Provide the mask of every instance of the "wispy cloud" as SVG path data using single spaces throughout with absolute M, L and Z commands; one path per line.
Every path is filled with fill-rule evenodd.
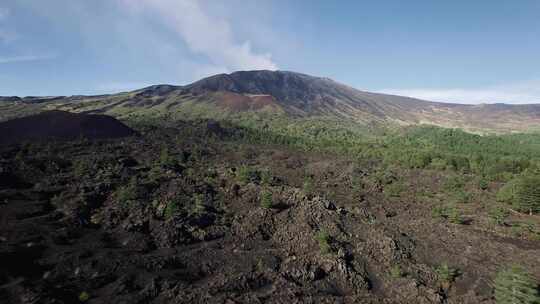
M 540 80 L 531 80 L 522 82 L 503 85 L 499 85 L 469 89 L 459 88 L 443 88 L 439 89 L 427 88 L 399 89 L 385 89 L 379 91 L 383 93 L 412 97 L 426 100 L 444 102 L 466 103 L 467 104 L 492 103 L 527 104 L 528 103 L 540 103 Z
M 50 54 L 44 54 L 42 55 L 29 55 L 9 56 L 0 56 L 0 64 L 4 64 L 21 62 L 36 61 L 45 60 L 49 60 L 54 58 L 57 56 Z
M 200 1 L 194 0 L 118 0 L 136 13 L 149 11 L 159 14 L 158 20 L 163 20 L 164 24 L 178 35 L 193 53 L 206 56 L 214 66 L 213 70 L 239 70 L 262 69 L 276 70 L 278 66 L 272 61 L 270 53 L 259 53 L 254 51 L 249 41 L 237 42 L 231 26 L 227 20 L 217 18 L 208 14 Z

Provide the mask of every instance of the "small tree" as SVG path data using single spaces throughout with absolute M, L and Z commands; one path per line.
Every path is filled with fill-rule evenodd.
M 518 266 L 513 266 L 510 268 L 499 272 L 496 277 L 494 283 L 495 299 L 498 304 L 536 304 L 540 303 L 540 297 L 538 293 L 537 285 L 530 275 L 522 268 Z
M 265 186 L 269 186 L 271 183 L 273 179 L 273 177 L 269 170 L 263 170 L 261 173 L 261 184 Z
M 306 176 L 304 177 L 303 188 L 304 192 L 308 195 L 312 195 L 314 191 L 314 184 L 313 177 L 311 176 Z
M 319 244 L 319 247 L 322 253 L 327 254 L 331 252 L 332 250 L 330 243 L 330 235 L 324 230 L 320 230 L 315 237 Z
M 267 190 L 263 190 L 261 193 L 260 203 L 262 208 L 268 209 L 272 208 L 273 205 L 272 194 L 271 192 Z
M 509 213 L 506 209 L 500 206 L 499 206 L 492 208 L 489 212 L 489 216 L 493 221 L 495 223 L 502 226 L 506 224 L 506 218 L 508 217 Z
M 527 212 L 530 214 L 535 213 L 540 211 L 540 176 L 526 176 L 521 178 L 520 182 L 516 185 L 514 207 L 518 210 L 522 212 Z

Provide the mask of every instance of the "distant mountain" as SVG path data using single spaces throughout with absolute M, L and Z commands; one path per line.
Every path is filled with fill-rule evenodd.
M 55 140 L 70 140 L 82 137 L 89 139 L 99 139 L 116 138 L 130 136 L 137 133 L 111 116 L 99 115 L 80 114 L 61 111 L 46 111 L 41 113 L 20 118 L 16 118 L 5 122 L 0 123 L 0 144 L 5 144 L 36 141 Z
M 518 131 L 522 132 L 540 129 L 540 105 L 517 105 L 495 104 L 471 105 L 432 102 L 412 98 L 360 91 L 327 78 L 316 77 L 294 72 L 261 70 L 263 71 L 245 71 L 211 76 L 185 86 L 156 85 L 131 92 L 110 95 L 34 98 L 23 98 L 9 97 L 11 103 L 40 105 L 78 112 L 86 111 L 105 113 L 118 116 L 139 115 L 161 116 L 166 115 L 178 118 L 189 118 L 193 115 L 210 117 L 217 116 L 221 117 L 233 114 L 254 111 L 270 112 L 296 119 L 322 117 L 361 124 L 379 124 L 396 126 L 405 125 L 430 124 L 444 127 L 461 128 L 468 131 L 483 133 L 488 132 L 504 133 Z

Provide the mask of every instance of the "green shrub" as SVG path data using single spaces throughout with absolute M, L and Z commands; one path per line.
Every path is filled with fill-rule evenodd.
M 511 204 L 514 202 L 515 198 L 515 190 L 518 179 L 513 179 L 507 183 L 502 187 L 499 189 L 496 195 L 496 199 L 497 201 L 506 203 Z
M 90 297 L 88 293 L 85 291 L 84 291 L 79 294 L 78 298 L 80 302 L 84 302 L 88 301 Z
M 448 192 L 451 192 L 462 191 L 465 185 L 465 179 L 461 176 L 452 176 L 445 181 L 443 185 L 443 189 Z
M 439 158 L 433 158 L 429 167 L 433 169 L 442 171 L 447 169 L 448 164 L 447 164 L 446 160 Z
M 535 304 L 540 303 L 540 297 L 538 293 L 537 284 L 529 273 L 528 273 L 521 267 L 517 266 L 513 266 L 508 269 L 500 271 L 497 275 L 494 281 L 494 287 L 496 303 L 501 304 Z
M 405 274 L 399 265 L 394 265 L 390 270 L 391 277 L 394 278 L 400 278 L 404 276 Z
M 316 235 L 316 240 L 318 241 L 319 247 L 322 253 L 327 254 L 332 252 L 332 247 L 331 249 L 330 241 L 331 239 L 329 234 L 324 230 L 320 230 Z
M 447 210 L 448 208 L 444 206 L 436 205 L 438 206 L 434 206 L 431 211 L 432 217 L 437 218 L 446 218 L 447 216 L 448 210 Z
M 201 214 L 205 212 L 206 211 L 205 196 L 202 194 L 195 194 L 193 197 L 193 212 L 197 214 Z
M 406 191 L 406 187 L 402 182 L 396 181 L 390 184 L 385 186 L 383 190 L 383 193 L 388 197 L 400 197 L 403 192 Z
M 495 223 L 498 225 L 502 225 L 501 226 L 506 224 L 506 218 L 508 217 L 509 213 L 507 209 L 500 206 L 496 206 L 490 210 L 488 214 L 490 219 Z
M 180 209 L 180 207 L 177 201 L 178 200 L 172 200 L 167 203 L 167 204 L 164 211 L 164 217 L 167 219 L 169 219 L 173 217 Z
M 239 167 L 236 174 L 237 178 L 240 183 L 246 184 L 250 182 L 255 182 L 260 179 L 259 173 L 258 171 L 254 169 L 244 165 Z
M 533 175 L 522 177 L 516 186 L 515 191 L 515 195 L 514 206 L 518 211 L 531 213 L 529 214 L 540 212 L 540 176 Z
M 446 205 L 448 206 L 436 206 L 432 208 L 432 216 L 435 218 L 441 218 L 448 219 L 451 223 L 458 224 L 463 224 L 464 220 L 460 212 L 456 207 L 451 205 Z
M 469 192 L 462 190 L 457 190 L 452 196 L 452 203 L 457 204 L 469 203 L 471 201 L 472 197 L 472 196 Z
M 88 159 L 84 158 L 82 159 L 78 159 L 73 162 L 73 171 L 76 177 L 82 178 L 83 177 L 91 173 L 92 171 L 92 162 Z
M 125 203 L 137 199 L 138 195 L 138 182 L 136 177 L 132 177 L 127 185 L 122 186 L 115 191 L 115 199 L 120 202 Z
M 304 177 L 303 186 L 303 191 L 304 191 L 306 195 L 312 195 L 314 192 L 314 181 L 312 176 L 306 176 Z
M 435 270 L 440 281 L 449 283 L 453 282 L 458 275 L 459 274 L 456 268 L 449 267 L 447 263 L 442 263 L 444 264 L 439 265 Z
M 448 210 L 447 217 L 450 222 L 456 224 L 463 224 L 465 221 L 462 216 L 460 212 L 457 208 L 453 207 L 450 207 Z
M 178 163 L 176 159 L 169 154 L 169 152 L 168 148 L 164 146 L 164 147 L 161 148 L 159 162 L 161 166 L 166 167 L 173 168 L 178 165 Z
M 261 175 L 261 184 L 265 186 L 270 186 L 273 179 L 273 177 L 269 170 L 263 170 L 260 175 Z
M 489 186 L 488 180 L 486 178 L 482 177 L 478 182 L 478 187 L 482 190 L 487 190 Z
M 271 192 L 267 190 L 263 190 L 261 193 L 260 204 L 262 208 L 268 209 L 272 208 L 273 205 L 272 194 Z

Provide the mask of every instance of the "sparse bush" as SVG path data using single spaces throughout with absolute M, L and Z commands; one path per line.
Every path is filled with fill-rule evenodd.
M 244 165 L 239 167 L 236 174 L 238 181 L 244 184 L 246 184 L 250 182 L 255 182 L 260 179 L 259 173 L 258 171 L 247 166 Z
M 167 204 L 164 211 L 164 217 L 167 219 L 169 219 L 173 217 L 180 209 L 180 207 L 177 201 L 176 200 L 172 200 L 167 203 Z
M 332 252 L 332 249 L 330 243 L 331 239 L 329 234 L 324 230 L 320 230 L 316 235 L 316 240 L 318 241 L 319 247 L 322 253 L 327 254 Z
M 85 291 L 84 291 L 79 294 L 78 298 L 80 302 L 86 302 L 88 301 L 90 297 L 88 293 Z
M 80 178 L 85 176 L 89 174 L 92 170 L 92 165 L 90 160 L 86 159 L 78 159 L 73 162 L 73 171 L 75 176 Z
M 460 204 L 469 203 L 471 200 L 471 195 L 470 193 L 463 190 L 457 190 L 452 196 L 452 203 L 455 204 Z
M 262 208 L 268 209 L 272 208 L 273 204 L 272 198 L 272 194 L 271 192 L 267 190 L 263 190 L 261 193 L 260 204 Z
M 432 217 L 437 218 L 446 218 L 447 216 L 447 209 L 445 206 L 441 206 L 437 205 L 438 206 L 434 206 L 431 211 Z
M 132 177 L 127 185 L 122 186 L 116 190 L 115 195 L 115 199 L 120 202 L 124 203 L 137 199 L 138 195 L 138 184 L 137 179 L 136 177 Z
M 442 263 L 444 264 L 439 265 L 435 270 L 440 281 L 443 282 L 449 283 L 453 282 L 458 275 L 459 274 L 457 270 L 457 269 L 451 267 L 446 263 Z
M 458 191 L 462 191 L 465 185 L 465 181 L 463 177 L 461 176 L 453 176 L 449 178 L 448 178 L 443 185 L 443 189 L 451 193 Z
M 506 224 L 506 218 L 508 217 L 509 213 L 507 209 L 500 206 L 496 206 L 490 210 L 488 214 L 491 220 L 498 225 L 502 225 L 501 226 Z
M 482 190 L 487 190 L 489 186 L 488 180 L 484 177 L 482 177 L 478 182 L 478 187 Z
M 308 195 L 312 195 L 314 192 L 314 181 L 312 176 L 306 176 L 304 177 L 303 186 L 303 191 Z
M 515 193 L 514 207 L 519 211 L 523 212 L 534 213 L 540 212 L 540 176 L 523 176 L 520 180 L 516 186 Z
M 502 202 L 510 204 L 515 200 L 515 190 L 518 179 L 515 179 L 511 180 L 498 190 L 498 191 L 496 195 L 496 200 L 500 202 Z
M 394 278 L 400 278 L 404 276 L 405 274 L 399 265 L 394 265 L 390 270 L 391 277 Z
M 462 216 L 459 210 L 455 207 L 449 207 L 447 217 L 450 222 L 456 224 L 463 224 L 465 221 Z
M 261 175 L 261 184 L 265 186 L 269 186 L 271 184 L 273 177 L 269 170 L 263 170 L 260 175 Z
M 206 210 L 205 200 L 205 196 L 202 194 L 195 194 L 193 197 L 193 209 L 194 213 L 199 214 L 201 214 L 205 212 Z
M 170 155 L 168 147 L 163 146 L 160 152 L 160 155 L 159 162 L 161 166 L 169 168 L 173 168 L 178 165 L 178 163 L 176 159 Z
M 448 219 L 451 223 L 458 224 L 463 224 L 464 220 L 460 212 L 456 207 L 451 205 L 446 205 L 448 206 L 436 206 L 432 208 L 432 216 L 435 218 L 441 218 Z
M 513 266 L 508 269 L 500 271 L 497 275 L 494 281 L 494 288 L 496 303 L 501 304 L 506 304 L 510 303 L 514 304 L 533 304 L 540 303 L 540 297 L 538 293 L 537 284 L 529 273 L 528 273 L 521 267 L 517 266 Z
M 402 182 L 396 181 L 390 184 L 385 186 L 383 190 L 384 194 L 388 197 L 400 197 L 402 193 L 406 190 L 406 187 Z

